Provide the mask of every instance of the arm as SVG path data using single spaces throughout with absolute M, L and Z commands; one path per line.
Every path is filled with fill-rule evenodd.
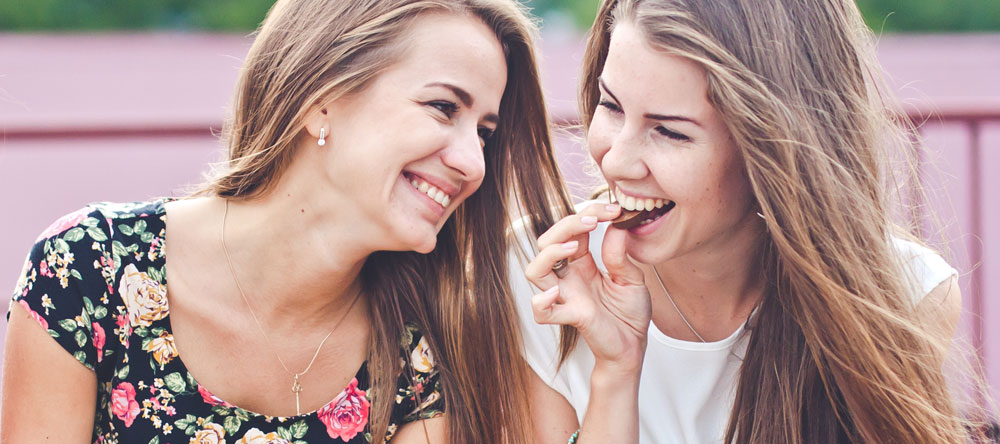
M 616 369 L 598 364 L 595 368 L 591 378 L 591 394 L 584 420 L 584 427 L 580 428 L 574 409 L 564 397 L 543 382 L 535 373 L 531 372 L 529 384 L 531 409 L 534 433 L 534 443 L 539 444 L 565 444 L 576 430 L 580 429 L 580 435 L 577 442 L 638 442 L 638 434 L 622 436 L 623 426 L 638 418 L 638 377 L 617 374 Z
M 545 383 L 535 372 L 529 370 L 528 392 L 535 444 L 566 444 L 567 440 L 579 427 L 575 410 L 563 396 Z
M 92 436 L 97 392 L 96 374 L 84 366 L 52 339 L 20 304 L 12 304 L 6 336 L 5 355 L 3 370 L 3 398 L 0 416 L 0 442 L 24 442 L 89 443 Z

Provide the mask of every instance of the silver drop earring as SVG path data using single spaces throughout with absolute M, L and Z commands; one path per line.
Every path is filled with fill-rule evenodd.
M 326 136 L 325 131 L 325 127 L 321 127 L 320 133 L 319 136 L 317 143 L 318 146 L 325 146 L 326 142 L 325 138 Z

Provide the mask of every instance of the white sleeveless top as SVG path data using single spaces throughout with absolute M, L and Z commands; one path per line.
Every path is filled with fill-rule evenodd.
M 682 341 L 665 335 L 650 322 L 647 347 L 639 389 L 640 444 L 710 444 L 723 443 L 724 434 L 735 397 L 739 369 L 750 335 L 742 335 L 743 326 L 722 341 L 706 343 Z M 543 381 L 565 397 L 574 408 L 581 424 L 589 401 L 590 379 L 595 360 L 585 341 L 580 339 L 573 351 L 557 372 L 559 326 L 536 324 L 533 319 L 530 298 L 539 291 L 523 275 L 523 266 L 528 262 L 515 252 L 510 258 L 512 289 L 515 295 L 520 315 L 527 362 Z M 914 280 L 912 296 L 915 304 L 946 279 L 958 273 L 941 256 L 916 243 L 894 238 L 893 243 L 909 264 Z M 601 246 L 608 223 L 603 223 L 590 236 L 589 248 L 599 268 L 605 269 L 601 259 Z M 514 228 L 524 251 L 532 252 L 523 228 Z

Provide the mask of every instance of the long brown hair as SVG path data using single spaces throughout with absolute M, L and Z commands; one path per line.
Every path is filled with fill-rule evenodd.
M 536 29 L 520 5 L 510 0 L 278 0 L 262 24 L 241 72 L 231 119 L 224 131 L 229 147 L 229 160 L 224 171 L 203 189 L 203 193 L 235 199 L 252 199 L 267 193 L 287 167 L 294 153 L 294 141 L 303 130 L 305 115 L 311 105 L 359 91 L 399 57 L 408 26 L 424 13 L 437 12 L 461 14 L 481 20 L 494 31 L 504 50 L 508 69 L 506 88 L 501 101 L 499 126 L 485 148 L 486 175 L 478 191 L 464 202 L 442 228 L 434 251 L 426 255 L 410 252 L 376 252 L 369 257 L 361 270 L 362 287 L 368 297 L 373 330 L 368 364 L 372 377 L 373 404 L 370 427 L 374 443 L 384 439 L 400 373 L 400 341 L 404 334 L 404 320 L 417 323 L 432 347 L 436 369 L 440 371 L 451 442 L 527 443 L 530 427 L 525 386 L 527 368 L 521 361 L 519 328 L 507 277 L 508 216 L 516 206 L 534 221 L 533 233 L 539 233 L 554 220 L 553 209 L 570 207 L 554 158 L 533 47 Z
M 636 27 L 654 49 L 694 61 L 706 71 L 709 101 L 723 117 L 739 151 L 767 231 L 760 257 L 766 289 L 746 332 L 750 337 L 725 440 L 732 443 L 961 443 L 968 439 L 941 367 L 948 345 L 917 320 L 902 259 L 888 240 L 901 232 L 890 220 L 891 203 L 885 189 L 903 182 L 887 173 L 886 160 L 891 147 L 911 153 L 905 130 L 884 94 L 870 34 L 852 0 L 604 0 L 591 32 L 585 57 L 581 101 L 583 124 L 589 126 L 599 97 L 597 79 L 603 68 L 615 22 L 625 22 Z M 564 336 L 562 347 L 564 357 L 575 337 Z

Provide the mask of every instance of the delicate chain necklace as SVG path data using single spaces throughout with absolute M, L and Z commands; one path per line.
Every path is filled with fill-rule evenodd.
M 355 296 L 347 310 L 341 316 L 332 329 L 323 339 L 317 348 L 312 358 L 306 368 L 300 372 L 296 373 L 290 370 L 285 364 L 277 352 L 277 348 L 267 335 L 247 298 L 238 278 L 225 242 L 225 230 L 229 207 L 229 200 L 226 200 L 226 204 L 223 221 L 221 239 L 224 253 L 235 283 L 258 329 L 272 349 L 279 363 L 285 371 L 293 376 L 293 383 L 291 389 L 295 396 L 296 404 L 296 414 L 301 416 L 300 401 L 300 394 L 303 390 L 300 381 L 300 377 L 304 376 L 311 368 L 317 358 L 320 351 L 327 340 L 336 330 L 346 317 L 352 310 L 354 305 L 360 297 L 360 290 Z
M 671 304 L 681 319 L 686 325 L 689 329 L 701 342 L 706 343 L 708 342 L 697 332 L 684 315 L 674 301 L 666 289 L 658 272 L 654 265 L 652 268 L 657 279 L 661 287 L 668 299 Z

